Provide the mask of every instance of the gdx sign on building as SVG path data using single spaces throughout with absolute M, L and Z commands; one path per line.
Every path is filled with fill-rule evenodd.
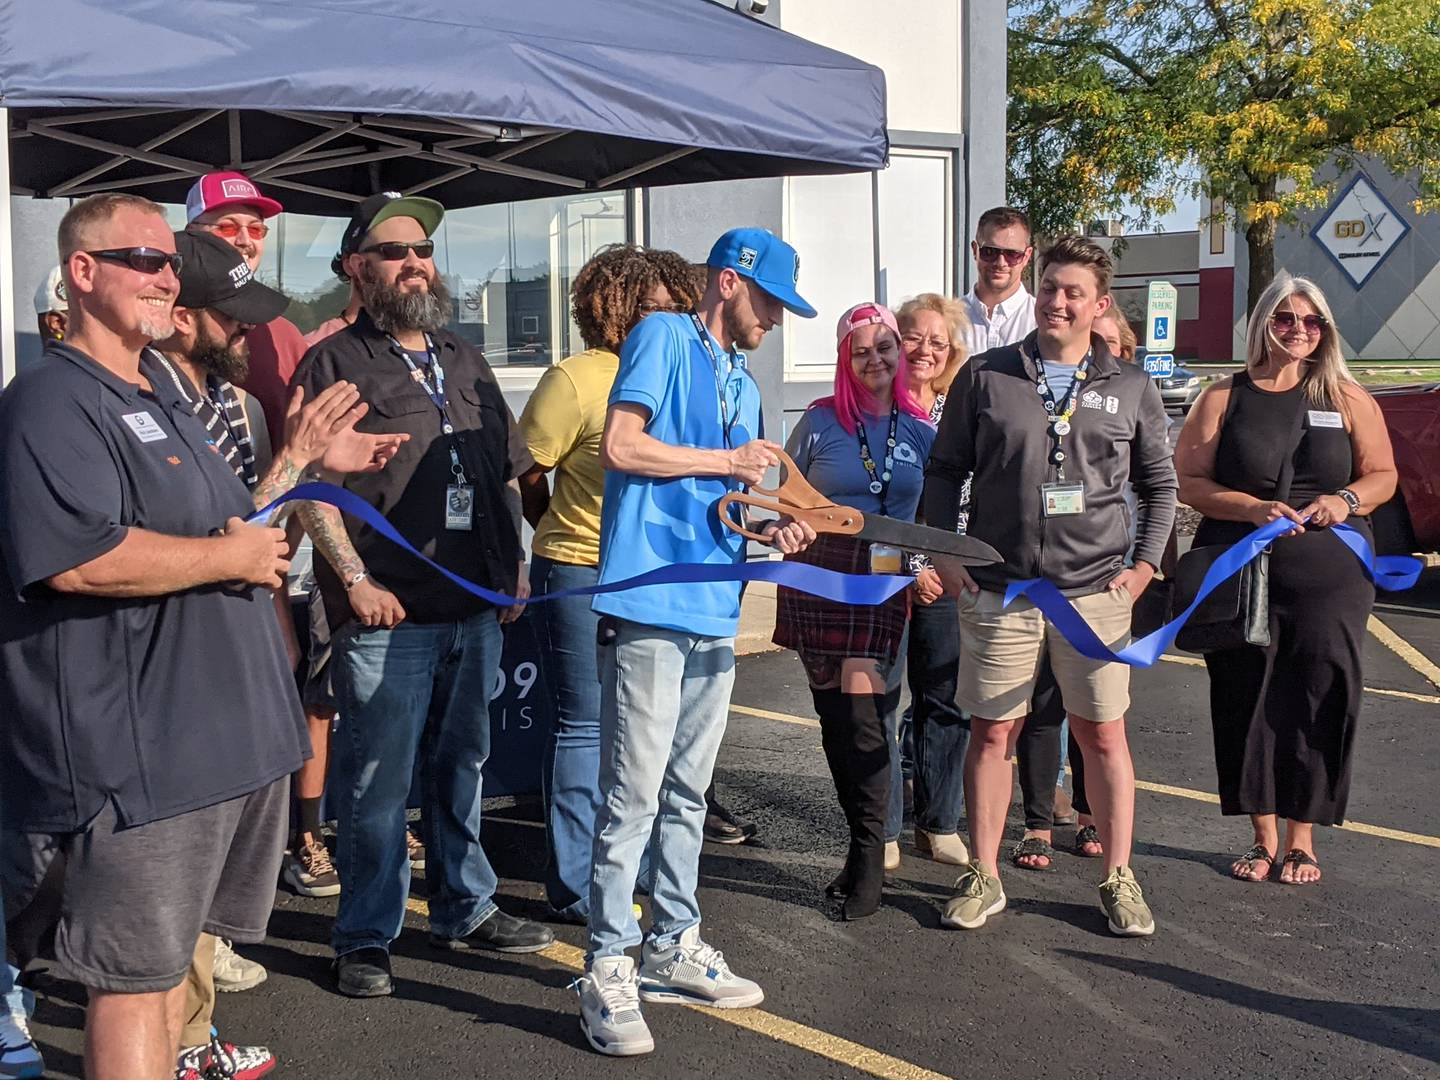
M 1313 229 L 1312 236 L 1358 289 L 1362 286 L 1410 230 L 1410 226 L 1395 207 L 1387 201 L 1362 173 L 1356 177 L 1334 202 Z

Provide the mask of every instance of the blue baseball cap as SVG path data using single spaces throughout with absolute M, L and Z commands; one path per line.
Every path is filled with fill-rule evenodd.
M 795 249 L 767 230 L 758 228 L 739 228 L 728 231 L 716 241 L 707 260 L 707 266 L 716 269 L 730 268 L 743 277 L 751 279 L 768 294 L 778 300 L 791 312 L 801 317 L 814 318 L 818 312 L 796 292 L 799 272 L 799 257 Z

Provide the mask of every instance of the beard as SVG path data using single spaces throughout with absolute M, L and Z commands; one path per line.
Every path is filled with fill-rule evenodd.
M 451 317 L 451 297 L 439 275 L 421 273 L 428 285 L 425 292 L 414 292 L 401 289 L 401 281 L 391 284 L 381 281 L 367 263 L 361 271 L 359 283 L 364 306 L 378 330 L 390 334 L 405 331 L 436 331 L 446 326 Z
M 165 314 L 143 315 L 139 319 L 137 328 L 140 334 L 147 336 L 152 342 L 167 340 L 174 332 L 174 325 L 172 315 L 167 311 Z
M 728 303 L 722 310 L 722 324 L 726 334 L 731 340 L 736 348 L 742 351 L 750 351 L 758 348 L 766 333 L 752 313 L 744 317 Z
M 190 360 L 215 379 L 241 385 L 249 375 L 248 358 L 248 343 L 243 336 L 233 345 L 228 345 L 226 341 L 212 337 L 201 324 L 197 329 L 196 345 Z

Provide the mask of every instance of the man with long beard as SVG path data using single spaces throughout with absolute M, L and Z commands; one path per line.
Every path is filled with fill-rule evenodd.
M 440 949 L 533 953 L 554 940 L 547 928 L 501 912 L 494 902 L 497 877 L 481 846 L 482 769 L 490 750 L 488 705 L 501 658 L 501 624 L 519 616 L 519 607 L 501 611 L 449 582 L 367 527 L 327 506 L 306 509 L 306 528 L 322 556 L 315 567 L 333 634 L 334 678 L 345 734 L 336 744 L 330 792 L 339 820 L 337 862 L 343 886 L 332 934 L 337 989 L 349 997 L 391 994 L 389 947 L 402 928 L 410 871 L 405 839 L 405 808 L 417 755 L 421 765 L 431 944 Z M 362 421 L 367 430 L 411 435 L 384 476 L 351 478 L 346 487 L 375 507 L 417 548 L 454 572 L 498 592 L 525 595 L 518 477 L 534 464 L 480 348 L 445 330 L 452 305 L 431 257 L 444 208 L 432 200 L 382 192 L 362 202 L 341 240 L 341 267 L 360 289 L 364 307 L 353 324 L 310 349 L 295 377 L 312 394 L 339 380 L 355 381 L 376 409 Z

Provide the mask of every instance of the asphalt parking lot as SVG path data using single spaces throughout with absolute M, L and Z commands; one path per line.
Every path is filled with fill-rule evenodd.
M 701 868 L 706 937 L 768 992 L 762 1008 L 722 1013 L 677 1006 L 647 1006 L 658 1049 L 645 1059 L 609 1060 L 590 1052 L 578 1031 L 571 981 L 580 959 L 581 928 L 557 925 L 558 944 L 539 956 L 511 958 L 437 954 L 427 946 L 420 899 L 395 950 L 396 996 L 385 1000 L 349 1001 L 329 991 L 327 936 L 331 903 L 280 894 L 267 943 L 242 950 L 271 969 L 269 981 L 252 992 L 221 997 L 216 1018 L 227 1040 L 268 1043 L 282 1059 L 278 1077 L 365 1077 L 889 1077 L 1440 1077 L 1440 955 L 1435 930 L 1440 844 L 1434 779 L 1440 740 L 1440 571 L 1429 571 L 1417 590 L 1379 605 L 1366 652 L 1366 697 L 1349 824 L 1317 839 L 1325 881 L 1312 888 L 1232 882 L 1227 865 L 1250 841 L 1244 821 L 1220 818 L 1215 801 L 1204 669 L 1189 657 L 1136 673 L 1130 731 L 1138 773 L 1136 869 L 1160 923 L 1154 938 L 1122 941 L 1107 934 L 1097 903 L 1098 864 L 1063 853 L 1050 873 L 1007 870 L 1009 909 L 977 933 L 943 931 L 936 917 L 954 874 L 917 856 L 908 841 L 879 916 L 854 924 L 839 923 L 821 889 L 841 863 L 843 826 L 828 778 L 800 667 L 790 652 L 744 657 L 718 776 L 725 801 L 761 825 L 761 843 L 740 848 L 708 847 Z M 540 917 L 543 835 L 537 803 L 525 801 L 493 810 L 486 833 L 509 910 Z M 34 1029 L 55 1077 L 78 1077 L 82 1006 L 77 987 L 55 978 L 43 985 Z

